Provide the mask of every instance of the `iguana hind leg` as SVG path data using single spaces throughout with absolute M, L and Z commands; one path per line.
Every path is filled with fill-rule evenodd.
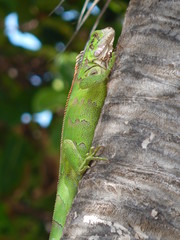
M 92 161 L 96 160 L 94 161 L 101 160 L 106 161 L 109 159 L 102 157 L 96 156 L 97 153 L 102 146 L 99 146 L 95 148 L 93 147 L 91 147 L 89 153 L 86 154 L 86 157 L 80 167 L 79 171 L 83 173 L 89 168 L 90 168 L 89 166 L 89 162 Z
M 108 160 L 107 158 L 103 158 L 103 157 L 96 156 L 97 153 L 101 147 L 102 146 L 95 147 L 97 148 L 91 147 L 89 153 L 87 153 L 85 159 L 82 159 L 82 158 L 77 149 L 75 145 L 72 140 L 67 139 L 65 140 L 64 141 L 64 145 L 63 147 L 66 158 L 70 164 L 74 171 L 77 171 L 75 172 L 79 174 L 77 175 L 83 175 L 83 174 L 89 167 L 89 165 L 90 161 L 95 160 L 95 161 L 100 160 Z

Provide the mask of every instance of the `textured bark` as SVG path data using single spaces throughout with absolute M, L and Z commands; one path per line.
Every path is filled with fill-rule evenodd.
M 122 33 L 117 45 L 117 59 L 108 84 L 108 93 L 99 123 L 96 129 L 94 145 L 105 145 L 103 155 L 108 157 L 109 162 L 103 162 L 93 163 L 91 169 L 87 171 L 80 184 L 78 193 L 67 221 L 63 239 L 101 239 L 121 239 L 125 240 L 136 239 L 151 239 L 176 240 L 180 239 L 180 190 L 179 186 L 180 142 L 180 113 L 179 109 L 180 97 L 179 93 L 180 85 L 180 0 L 132 0 L 127 11 Z

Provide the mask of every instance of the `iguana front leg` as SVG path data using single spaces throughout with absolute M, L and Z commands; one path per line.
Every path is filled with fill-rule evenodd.
M 88 74 L 90 75 L 88 76 L 87 76 L 83 79 L 81 79 L 80 86 L 81 89 L 85 89 L 95 87 L 99 84 L 105 81 L 107 78 L 111 70 L 115 60 L 115 54 L 113 51 L 112 56 L 109 60 L 109 64 L 108 67 L 104 73 L 104 70 L 102 74 L 102 71 L 101 71 L 103 67 L 102 66 L 98 66 L 92 67 Z M 96 72 L 97 70 L 97 74 Z

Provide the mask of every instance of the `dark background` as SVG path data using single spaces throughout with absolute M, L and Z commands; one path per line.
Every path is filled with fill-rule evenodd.
M 91 29 L 100 11 L 103 7 L 106 1 L 101 1 L 80 30 L 78 34 L 66 51 L 62 53 L 64 47 L 70 39 L 74 32 L 77 24 L 78 17 L 83 5 L 83 1 L 68 0 L 49 17 L 49 13 L 59 4 L 59 0 L 53 0 L 49 1 L 39 0 L 35 1 L 31 0 L 24 1 L 16 0 L 1 0 L 0 17 L 0 24 L 2 31 L 0 31 L 0 141 L 0 239 L 21 239 L 25 240 L 32 239 L 47 239 L 50 229 L 55 197 L 59 164 L 59 150 L 62 120 L 63 116 L 64 106 L 69 88 L 73 77 L 75 58 L 84 47 Z M 110 26 L 114 28 L 116 32 L 116 42 L 120 33 L 125 12 L 128 4 L 128 0 L 124 1 L 113 0 L 110 4 L 99 24 L 98 29 L 104 28 Z

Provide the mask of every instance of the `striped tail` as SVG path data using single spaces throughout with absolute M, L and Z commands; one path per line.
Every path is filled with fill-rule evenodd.
M 58 184 L 57 194 L 55 204 L 53 218 L 51 231 L 50 235 L 49 240 L 60 240 L 62 235 L 64 226 L 66 222 L 66 219 L 73 202 L 75 196 L 77 192 L 77 183 L 74 178 L 73 180 L 68 177 L 62 175 Z

